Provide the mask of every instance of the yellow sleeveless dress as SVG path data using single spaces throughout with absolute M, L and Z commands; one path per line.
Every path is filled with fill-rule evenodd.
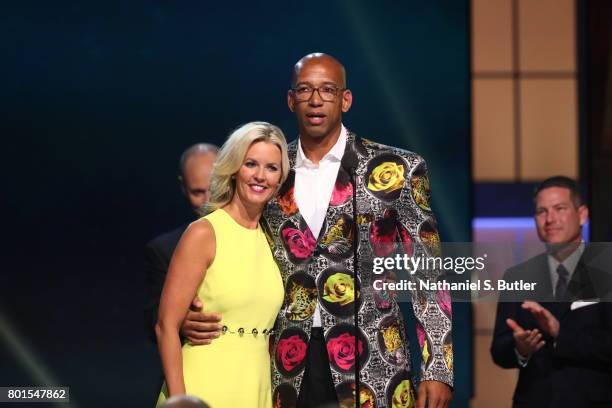
M 225 210 L 219 209 L 205 217 L 213 226 L 216 239 L 216 255 L 197 292 L 204 305 L 205 311 L 222 313 L 222 323 L 228 330 L 209 345 L 193 346 L 185 343 L 182 350 L 184 376 L 187 394 L 196 396 L 204 400 L 213 408 L 272 408 L 271 378 L 268 331 L 273 328 L 276 317 L 282 304 L 284 291 L 281 276 L 261 227 L 252 230 L 239 225 Z M 158 402 L 158 406 L 169 396 L 164 383 Z

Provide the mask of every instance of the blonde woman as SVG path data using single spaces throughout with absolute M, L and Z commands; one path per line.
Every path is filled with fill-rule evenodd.
M 215 408 L 251 407 L 255 408 L 272 407 L 270 360 L 268 349 L 269 335 L 283 300 L 282 280 L 259 222 L 264 207 L 287 177 L 289 166 L 285 137 L 279 128 L 264 122 L 253 122 L 242 126 L 232 133 L 220 151 L 214 166 L 211 182 L 212 195 L 208 205 L 209 214 L 190 225 L 183 235 L 173 256 L 162 294 L 156 333 L 166 381 L 159 398 L 158 405 L 170 396 L 188 393 L 199 397 Z M 179 330 L 191 302 L 197 294 L 208 311 L 222 313 L 224 329 L 220 337 L 207 347 L 181 345 Z

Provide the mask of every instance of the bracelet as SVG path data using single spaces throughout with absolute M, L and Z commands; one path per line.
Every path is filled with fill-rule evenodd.
M 242 336 L 246 333 L 245 329 L 241 327 L 236 331 L 231 330 L 228 326 L 224 325 L 221 330 L 222 335 L 228 334 L 239 334 L 237 335 Z M 273 329 L 263 329 L 262 334 L 265 336 L 269 336 L 275 333 Z M 259 331 L 255 328 L 254 328 L 250 331 L 250 335 L 251 333 L 256 338 L 259 333 Z

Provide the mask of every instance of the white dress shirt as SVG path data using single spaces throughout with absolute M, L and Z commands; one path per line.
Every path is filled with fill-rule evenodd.
M 295 165 L 295 174 L 294 195 L 296 203 L 302 216 L 316 240 L 323 225 L 345 148 L 347 137 L 346 128 L 342 125 L 340 134 L 336 143 L 323 157 L 316 165 L 305 156 L 299 139 Z M 318 303 L 313 316 L 313 327 L 321 327 L 321 317 Z
M 552 254 L 547 255 L 552 287 L 553 291 L 553 295 L 556 296 L 556 287 L 559 277 L 557 271 L 557 269 L 561 263 L 569 273 L 568 282 L 571 281 L 573 275 L 579 261 L 584 251 L 584 242 L 582 242 L 563 262 L 559 262 Z

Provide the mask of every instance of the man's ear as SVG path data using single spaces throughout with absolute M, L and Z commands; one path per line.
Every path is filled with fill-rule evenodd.
M 293 112 L 294 112 L 295 100 L 294 102 L 293 94 L 291 90 L 289 90 L 287 94 L 287 103 L 290 111 Z
M 588 207 L 585 205 L 581 205 L 578 209 L 579 221 L 581 226 L 582 226 L 586 223 L 588 219 L 589 213 Z
M 342 99 L 342 112 L 345 113 L 349 111 L 351 106 L 352 106 L 352 93 L 349 88 L 343 92 Z

